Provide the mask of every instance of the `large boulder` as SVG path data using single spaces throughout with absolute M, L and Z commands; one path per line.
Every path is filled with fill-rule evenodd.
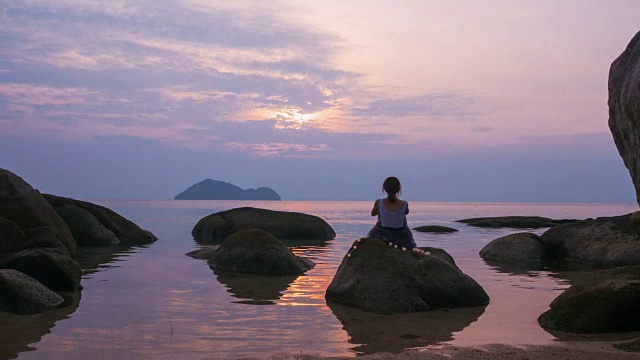
M 0 311 L 9 312 L 19 314 L 32 314 L 53 309 L 61 305 L 64 300 L 61 296 L 52 291 L 31 277 L 21 272 L 10 269 L 0 269 Z
M 463 272 L 450 260 L 450 256 L 441 255 L 444 251 L 430 255 L 415 251 L 405 251 L 391 247 L 381 239 L 364 238 L 355 242 L 352 248 L 344 258 L 326 292 L 326 299 L 370 312 L 385 313 L 415 312 L 447 308 L 471 307 L 484 305 L 489 302 L 489 297 L 481 286 L 474 280 Z
M 532 233 L 515 233 L 494 240 L 481 249 L 479 253 L 482 258 L 486 260 L 515 265 L 528 268 L 541 268 L 546 258 L 546 252 L 540 236 Z
M 57 214 L 52 207 L 38 191 L 34 189 L 20 177 L 5 169 L 0 169 L 0 216 L 4 218 L 12 221 L 25 232 L 31 228 L 44 226 L 49 227 L 53 230 L 56 237 L 68 250 L 71 255 L 75 254 L 76 248 L 76 244 L 70 231 L 66 224 Z
M 20 227 L 11 220 L 5 219 L 0 216 L 0 254 L 3 254 L 12 251 L 23 245 L 26 240 L 26 236 Z
M 157 240 L 157 237 L 148 231 L 142 229 L 132 222 L 113 211 L 105 207 L 88 202 L 46 194 L 44 194 L 44 198 L 58 211 L 64 216 L 66 222 L 70 222 L 70 226 L 75 229 L 75 234 L 82 238 L 78 241 L 93 245 L 105 245 L 116 241 L 106 231 L 113 233 L 119 242 L 119 245 L 128 246 L 143 245 L 151 243 Z M 86 236 L 99 235 L 99 238 L 92 240 L 87 239 Z
M 58 214 L 66 223 L 70 229 L 74 238 L 79 246 L 110 246 L 119 244 L 119 240 L 114 233 L 107 229 L 98 221 L 96 217 L 89 212 L 76 206 L 68 204 L 64 204 L 54 208 Z
M 631 214 L 621 216 L 597 218 L 555 226 L 542 234 L 541 238 L 548 255 L 552 258 L 580 262 L 594 267 L 607 268 L 640 264 L 640 223 L 631 220 Z
M 333 229 L 322 219 L 316 216 L 294 212 L 275 211 L 248 207 L 242 207 L 212 214 L 202 219 L 197 223 L 192 231 L 193 238 L 200 243 L 213 243 L 222 241 L 229 235 L 240 230 L 253 229 L 261 229 L 270 233 L 281 240 L 310 240 L 321 241 L 333 239 L 336 235 Z
M 81 269 L 78 263 L 70 257 L 41 248 L 32 248 L 9 254 L 0 258 L 0 268 L 17 270 L 34 278 L 50 289 L 56 291 L 74 291 L 79 288 L 81 273 Z
M 27 240 L 23 242 L 20 246 L 15 249 L 15 251 L 19 251 L 27 249 L 46 249 L 47 252 L 51 252 L 66 256 L 70 255 L 67 249 L 58 239 L 55 235 L 54 230 L 49 227 L 43 226 L 41 227 L 35 227 L 27 230 L 26 235 Z
M 612 64 L 610 69 L 608 86 L 609 94 L 609 127 L 611 131 L 616 145 L 625 165 L 629 171 L 636 190 L 637 200 L 640 205 L 640 31 L 633 38 L 624 51 Z
M 635 331 L 640 331 L 640 278 L 640 266 L 631 266 L 588 273 L 574 282 L 572 286 L 553 301 L 550 305 L 550 309 L 539 317 L 538 321 L 544 329 L 573 333 L 605 333 Z
M 456 222 L 464 223 L 471 226 L 489 228 L 506 228 L 529 229 L 546 228 L 555 226 L 561 224 L 578 221 L 579 220 L 567 219 L 556 220 L 544 217 L 536 216 L 503 216 L 501 217 L 487 217 L 473 218 L 458 220 Z
M 209 263 L 214 269 L 219 271 L 274 276 L 293 275 L 300 274 L 315 266 L 310 260 L 299 258 L 292 253 L 279 239 L 264 230 L 256 229 L 250 229 L 237 232 L 225 239 L 209 259 Z

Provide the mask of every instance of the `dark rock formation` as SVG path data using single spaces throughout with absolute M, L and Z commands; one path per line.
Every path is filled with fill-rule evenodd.
M 484 305 L 489 302 L 489 297 L 477 282 L 462 272 L 446 257 L 428 255 L 414 251 L 404 251 L 390 247 L 380 239 L 364 238 L 356 242 L 342 262 L 326 292 L 326 299 L 339 303 L 355 307 L 369 312 L 384 313 L 416 312 L 446 308 L 471 307 Z
M 456 222 L 464 223 L 474 227 L 495 228 L 506 228 L 529 229 L 552 227 L 561 224 L 578 221 L 579 220 L 567 219 L 557 220 L 536 216 L 506 216 L 502 217 L 487 217 L 458 220 Z
M 0 255 L 17 249 L 21 246 L 26 242 L 26 236 L 19 226 L 12 221 L 7 219 L 0 218 Z
M 541 268 L 546 258 L 546 253 L 542 240 L 538 235 L 530 233 L 515 233 L 494 240 L 481 249 L 479 254 L 483 259 L 525 267 L 534 268 Z
M 538 320 L 541 326 L 546 329 L 574 333 L 604 333 L 634 331 L 640 331 L 640 277 L 640 266 L 632 266 L 587 273 L 567 290 L 555 299 L 550 305 L 550 310 L 542 314 Z
M 606 268 L 640 264 L 640 223 L 631 222 L 631 214 L 621 216 L 598 218 L 556 226 L 546 231 L 541 237 L 547 253 L 551 258 L 575 261 L 585 263 L 595 267 Z
M 99 223 L 95 216 L 83 209 L 69 204 L 65 204 L 54 208 L 59 216 L 63 219 L 70 229 L 74 238 L 79 246 L 107 246 L 116 245 L 120 242 L 114 234 Z
M 640 31 L 633 38 L 625 50 L 612 64 L 610 69 L 608 86 L 609 92 L 609 127 L 611 131 L 616 145 L 625 165 L 629 171 L 636 190 L 637 200 L 640 205 Z
M 256 229 L 250 229 L 237 232 L 225 239 L 209 259 L 209 264 L 216 270 L 220 271 L 272 276 L 277 276 L 301 274 L 315 265 L 309 260 L 296 257 L 285 245 L 274 236 L 264 230 Z
M 53 309 L 61 305 L 64 300 L 61 296 L 52 291 L 31 277 L 18 271 L 9 269 L 0 269 L 0 311 L 9 312 L 19 314 L 32 314 Z
M 217 245 L 206 245 L 201 248 L 190 252 L 186 254 L 184 254 L 195 259 L 203 260 L 207 260 L 211 258 L 216 250 L 217 250 L 219 246 Z
M 32 228 L 45 226 L 52 229 L 56 239 L 66 248 L 71 256 L 75 255 L 76 248 L 76 244 L 68 227 L 39 192 L 34 189 L 21 178 L 5 169 L 0 169 L 0 217 L 13 221 L 24 232 Z
M 31 248 L 3 256 L 0 260 L 0 268 L 17 270 L 30 276 L 37 280 L 50 289 L 56 291 L 74 291 L 78 289 L 81 275 L 81 269 L 78 263 L 73 259 L 67 256 L 43 249 Z
M 44 194 L 45 199 L 59 212 L 61 208 L 66 220 L 67 219 L 72 222 L 72 227 L 78 231 L 78 235 L 84 238 L 79 242 L 97 245 L 109 241 L 114 241 L 109 236 L 107 232 L 113 233 L 119 242 L 119 245 L 128 246 L 144 245 L 156 241 L 157 237 L 148 231 L 142 229 L 132 222 L 106 207 L 83 201 L 46 194 Z M 100 233 L 100 240 L 86 238 L 87 235 Z M 99 225 L 92 219 L 95 218 Z M 87 216 L 87 211 L 91 216 Z
M 174 197 L 175 200 L 281 200 L 280 194 L 267 187 L 260 187 L 256 189 L 248 189 L 244 190 L 238 186 L 218 180 L 206 179 L 190 187 L 181 193 Z
M 436 225 L 425 225 L 427 226 L 422 226 L 413 228 L 413 230 L 420 232 L 437 233 L 449 233 L 456 232 L 459 230 L 448 227 Z
M 261 229 L 267 231 L 281 240 L 306 240 L 323 241 L 335 238 L 335 231 L 321 218 L 311 215 L 293 212 L 276 211 L 247 207 L 243 207 L 215 213 L 202 219 L 197 223 L 192 231 L 193 238 L 200 243 L 213 243 L 222 241 L 229 235 L 240 230 L 251 229 Z

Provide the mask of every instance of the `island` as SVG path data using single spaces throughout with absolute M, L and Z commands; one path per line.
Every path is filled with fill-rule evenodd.
M 207 179 L 193 185 L 184 191 L 174 197 L 174 200 L 274 200 L 278 201 L 282 199 L 279 194 L 270 188 L 266 187 L 260 187 L 256 189 L 243 189 L 235 185 L 223 181 Z

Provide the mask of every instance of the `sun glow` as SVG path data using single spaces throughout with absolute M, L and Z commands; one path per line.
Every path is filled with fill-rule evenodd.
M 300 109 L 291 108 L 287 109 L 283 109 L 275 112 L 275 117 L 278 121 L 277 128 L 293 128 L 298 129 L 303 127 L 314 120 L 318 118 L 318 113 L 301 113 Z

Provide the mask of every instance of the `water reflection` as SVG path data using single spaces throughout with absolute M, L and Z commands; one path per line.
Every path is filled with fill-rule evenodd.
M 78 247 L 78 251 L 76 259 L 81 267 L 83 275 L 89 275 L 97 272 L 116 267 L 114 264 L 129 256 L 130 254 L 135 253 L 142 249 L 149 247 L 149 245 L 144 245 L 140 246 L 121 246 L 99 247 Z
M 234 297 L 240 300 L 238 303 L 257 305 L 273 305 L 300 275 L 278 276 L 260 276 L 247 274 L 231 273 L 221 272 L 211 268 L 217 277 L 218 281 L 226 287 L 228 292 Z
M 17 315 L 8 313 L 0 312 L 0 359 L 12 359 L 17 357 L 20 352 L 33 351 L 36 349 L 29 345 L 39 342 L 43 336 L 50 333 L 55 324 L 60 320 L 69 318 L 71 314 L 75 312 L 79 305 L 80 301 L 80 291 L 69 295 L 65 295 L 65 301 L 67 306 L 54 310 L 39 314 L 29 315 Z
M 366 312 L 327 300 L 327 304 L 350 336 L 349 342 L 357 346 L 351 350 L 358 353 L 367 354 L 378 352 L 400 352 L 408 348 L 421 347 L 442 342 L 453 340 L 453 333 L 461 331 L 477 320 L 484 312 L 485 306 L 471 308 L 438 310 L 425 312 L 384 315 Z

